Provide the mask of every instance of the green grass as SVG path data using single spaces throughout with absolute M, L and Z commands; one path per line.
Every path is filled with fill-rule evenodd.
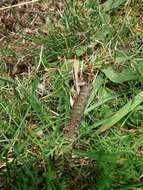
M 143 2 L 140 0 L 136 1 L 116 0 L 118 1 L 108 0 L 103 4 L 97 0 L 88 0 L 81 4 L 77 1 L 70 1 L 66 3 L 64 12 L 56 12 L 56 22 L 48 22 L 47 33 L 45 35 L 40 27 L 38 35 L 29 35 L 22 31 L 16 33 L 20 38 L 37 45 L 37 47 L 29 47 L 23 52 L 16 53 L 11 46 L 3 48 L 0 53 L 1 57 L 12 57 L 18 60 L 31 54 L 31 61 L 30 66 L 31 72 L 29 77 L 17 75 L 12 79 L 7 73 L 7 62 L 4 60 L 0 61 L 0 175 L 0 188 L 5 189 L 20 190 L 39 190 L 64 190 L 73 189 L 82 190 L 87 189 L 108 190 L 117 189 L 128 190 L 143 189 L 143 160 L 142 156 L 143 142 L 142 138 L 143 132 L 143 90 L 142 86 L 143 82 L 143 50 L 142 46 L 143 28 L 142 18 L 140 14 L 143 10 Z M 88 63 L 92 64 L 94 74 L 98 73 L 93 85 L 93 90 L 87 105 L 83 119 L 80 126 L 80 133 L 78 142 L 82 147 L 73 149 L 65 143 L 62 129 L 67 126 L 70 117 L 71 109 L 71 99 L 76 93 L 73 89 L 74 84 L 72 75 L 73 65 L 73 61 L 75 57 L 80 61 L 80 66 L 85 70 Z M 73 152 L 74 158 L 69 158 L 69 152 Z

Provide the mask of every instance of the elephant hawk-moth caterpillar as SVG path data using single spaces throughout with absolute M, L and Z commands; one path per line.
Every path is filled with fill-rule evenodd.
M 79 128 L 82 117 L 83 117 L 85 108 L 87 104 L 88 99 L 91 93 L 92 88 L 92 84 L 87 83 L 81 87 L 80 92 L 75 101 L 72 109 L 71 116 L 69 123 L 64 130 L 65 135 L 67 140 L 73 143 L 73 141 L 74 143 L 79 132 Z

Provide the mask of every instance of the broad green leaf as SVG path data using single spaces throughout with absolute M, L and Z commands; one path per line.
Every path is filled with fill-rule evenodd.
M 99 13 L 100 19 L 103 25 L 107 24 L 107 26 L 110 22 L 110 16 L 104 12 L 102 11 L 103 12 L 100 11 Z
M 129 57 L 126 53 L 125 51 L 116 51 L 115 54 L 115 62 L 118 63 L 122 63 L 128 60 L 129 58 Z
M 102 28 L 99 29 L 96 33 L 96 38 L 97 40 L 102 41 L 107 40 L 107 36 L 111 35 L 112 34 L 112 30 L 111 27 L 110 27 L 107 25 L 103 25 Z
M 126 69 L 119 73 L 117 73 L 110 67 L 106 68 L 108 69 L 102 69 L 102 71 L 106 76 L 108 79 L 115 83 L 122 83 L 126 81 L 134 80 L 138 80 L 139 79 L 138 76 L 137 72 L 134 70 L 130 68 Z
M 106 105 L 104 104 L 100 109 L 100 117 L 104 118 L 108 118 L 114 114 L 112 113 L 114 113 L 112 108 L 108 105 Z
M 135 66 L 136 69 L 139 75 L 139 77 L 143 83 L 143 59 L 142 61 L 138 61 L 138 62 Z
M 143 91 L 142 91 L 134 97 L 133 100 L 130 101 L 125 105 L 118 111 L 106 121 L 106 123 L 101 126 L 98 130 L 99 133 L 103 132 L 112 127 L 113 126 L 124 117 L 129 113 L 132 111 L 139 105 L 143 102 Z
M 84 46 L 82 46 L 78 47 L 75 51 L 76 51 L 76 55 L 79 56 L 83 55 L 86 51 L 88 49 Z
M 122 5 L 127 1 L 125 0 L 107 0 L 104 5 L 104 11 L 109 11 L 113 9 L 117 8 L 121 5 Z
M 107 98 L 117 95 L 118 94 L 114 91 L 108 88 L 103 85 L 102 88 L 101 87 L 98 93 L 98 100 L 101 101 Z

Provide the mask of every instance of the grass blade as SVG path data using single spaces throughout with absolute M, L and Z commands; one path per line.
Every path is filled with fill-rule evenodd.
M 114 99 L 118 97 L 118 95 L 113 95 L 115 96 L 111 96 L 102 100 L 103 101 L 99 101 L 99 102 L 95 104 L 90 106 L 90 107 L 85 110 L 85 114 L 87 114 L 93 110 L 94 110 L 100 106 L 108 102 L 109 101 Z
M 0 81 L 2 81 L 6 83 L 12 84 L 13 85 L 17 85 L 17 84 L 14 80 L 6 78 L 4 78 L 0 77 Z
M 98 131 L 100 133 L 105 131 L 110 128 L 114 125 L 119 121 L 130 112 L 132 111 L 139 105 L 143 102 L 143 91 L 140 92 L 140 93 L 135 96 L 133 100 L 130 101 L 125 105 L 118 111 L 112 116 L 108 119 L 106 123 L 101 126 Z

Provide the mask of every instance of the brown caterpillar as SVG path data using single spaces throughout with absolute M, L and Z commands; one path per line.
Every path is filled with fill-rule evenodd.
M 79 126 L 84 113 L 85 108 L 89 97 L 92 89 L 92 85 L 90 84 L 85 84 L 85 85 L 81 87 L 80 92 L 75 102 L 74 103 L 71 114 L 71 118 L 69 123 L 64 131 L 65 133 L 65 135 L 68 141 L 73 142 L 76 140 L 77 135 L 79 131 Z

